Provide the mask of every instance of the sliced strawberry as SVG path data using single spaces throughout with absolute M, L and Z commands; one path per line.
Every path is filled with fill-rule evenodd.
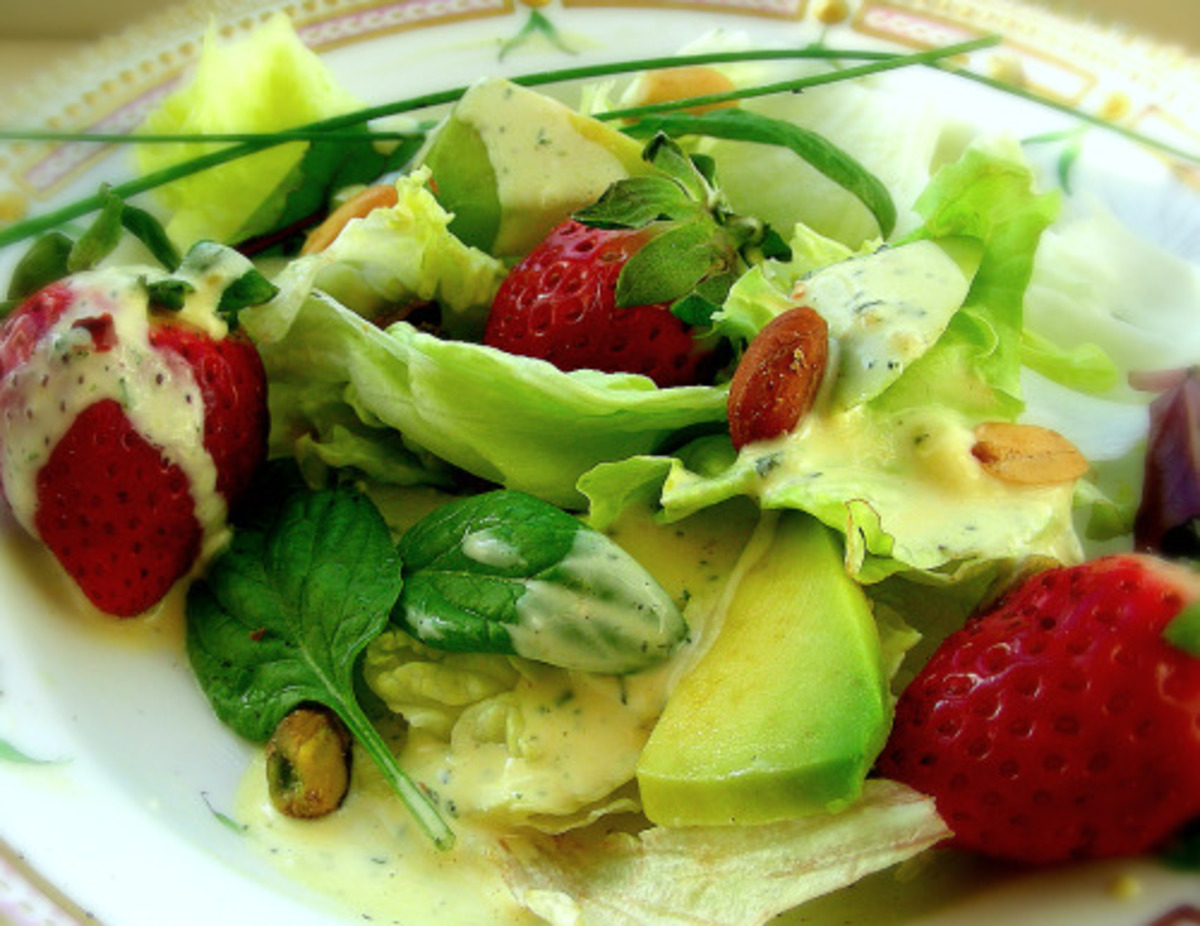
M 205 407 L 204 446 L 212 456 L 218 472 L 217 489 L 232 504 L 249 483 L 255 471 L 264 459 L 269 422 L 266 400 L 266 376 L 258 352 L 247 338 L 236 333 L 218 340 L 185 325 L 161 323 L 151 328 L 150 345 L 177 353 L 191 367 Z
M 699 348 L 687 326 L 670 312 L 667 303 L 617 308 L 615 298 L 617 279 L 624 265 L 653 235 L 651 231 L 599 229 L 569 220 L 555 229 L 508 274 L 493 302 L 483 342 L 513 354 L 544 359 L 565 371 L 587 368 L 610 372 L 641 373 L 664 387 L 698 382 L 705 352 Z
M 1163 629 L 1189 604 L 1200 598 L 1198 579 L 1191 571 L 1144 556 L 1122 555 L 1102 558 L 1073 568 L 1054 568 L 1033 577 L 946 640 L 900 698 L 891 737 L 877 770 L 933 796 L 960 846 L 999 858 L 1034 863 L 1137 854 L 1156 846 L 1200 812 L 1200 659 L 1164 640 Z
M 96 607 L 115 616 L 132 616 L 146 611 L 166 594 L 176 580 L 188 571 L 198 555 L 202 534 L 186 473 L 136 432 L 119 403 L 110 399 L 93 404 L 77 417 L 37 475 L 38 504 L 35 521 L 40 537 Z
M 148 313 L 145 287 L 136 277 L 118 274 L 82 276 L 47 288 L 20 307 L 0 329 L 0 405 L 4 418 L 0 439 L 3 485 L 19 521 L 44 542 L 97 608 L 117 616 L 132 616 L 148 610 L 190 569 L 265 457 L 268 422 L 265 373 L 255 347 L 241 335 L 217 337 L 165 314 Z

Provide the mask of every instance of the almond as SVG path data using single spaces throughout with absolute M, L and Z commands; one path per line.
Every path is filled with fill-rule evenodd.
M 327 218 L 310 233 L 301 250 L 301 254 L 307 255 L 321 251 L 328 247 L 343 229 L 352 219 L 364 217 L 376 208 L 390 208 L 397 204 L 397 192 L 395 186 L 384 184 L 365 188 L 333 211 Z
M 971 452 L 989 474 L 1006 482 L 1025 485 L 1049 485 L 1074 481 L 1084 475 L 1090 467 L 1087 460 L 1073 444 L 1057 432 L 1039 426 L 1001 422 L 985 422 L 975 429 L 975 442 Z
M 739 449 L 749 443 L 779 436 L 794 429 L 815 403 L 828 360 L 828 333 L 825 321 L 813 308 L 802 306 L 784 312 L 767 324 L 751 342 L 740 361 L 731 383 L 727 406 L 731 437 L 735 447 Z

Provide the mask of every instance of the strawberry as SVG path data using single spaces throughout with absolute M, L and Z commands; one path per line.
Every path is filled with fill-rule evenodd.
M 205 324 L 205 317 L 159 311 L 150 305 L 145 280 L 113 271 L 82 274 L 42 289 L 7 318 L 0 330 L 0 483 L 18 521 L 44 542 L 86 596 L 101 612 L 128 617 L 148 610 L 190 569 L 223 527 L 225 515 L 266 455 L 267 420 L 265 373 L 255 347 L 241 334 L 223 334 L 223 324 Z
M 611 372 L 641 373 L 664 387 L 698 382 L 703 355 L 687 326 L 670 312 L 668 302 L 617 308 L 617 280 L 622 269 L 654 234 L 646 229 L 600 229 L 569 220 L 555 229 L 507 275 L 494 300 L 485 331 L 484 343 L 511 353 L 544 359 L 565 371 L 588 368 Z
M 1140 554 L 1109 555 L 1075 567 L 1054 567 L 1027 580 L 947 638 L 898 701 L 893 732 L 876 768 L 881 775 L 907 783 L 933 797 L 959 846 L 991 856 L 1028 864 L 1137 854 L 1153 848 L 1200 813 L 1200 659 L 1164 639 L 1165 627 L 1200 595 L 1200 579 L 1186 568 Z

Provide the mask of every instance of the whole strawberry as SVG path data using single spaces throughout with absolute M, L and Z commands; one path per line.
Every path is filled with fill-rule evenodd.
M 1030 578 L 946 640 L 899 699 L 891 738 L 878 763 L 878 772 L 931 795 L 960 847 L 1025 864 L 1138 854 L 1156 846 L 1200 812 L 1200 659 L 1164 639 L 1165 627 L 1200 595 L 1200 582 L 1190 570 L 1143 555 L 1113 555 L 1073 567 L 1054 568 Z
M 89 600 L 100 610 L 120 617 L 140 614 L 158 602 L 220 536 L 227 512 L 266 455 L 267 417 L 265 376 L 256 349 L 243 335 L 229 334 L 210 306 L 175 312 L 156 309 L 145 277 L 117 271 L 97 271 L 77 275 L 43 289 L 11 314 L 0 328 L 0 480 L 17 521 L 44 542 Z
M 653 237 L 646 229 L 599 229 L 569 220 L 556 228 L 506 276 L 492 305 L 483 342 L 510 353 L 547 360 L 564 371 L 587 368 L 610 372 L 641 373 L 664 387 L 698 382 L 698 367 L 706 352 L 700 349 L 687 326 L 671 313 L 668 302 L 617 308 L 616 294 L 618 277 L 625 264 Z

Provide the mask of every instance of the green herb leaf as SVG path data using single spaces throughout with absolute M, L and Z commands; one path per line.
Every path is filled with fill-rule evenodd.
M 1164 638 L 1171 644 L 1195 657 L 1200 657 L 1200 603 L 1195 603 L 1184 608 L 1179 614 L 1175 616 L 1163 631 Z
M 88 228 L 75 244 L 68 258 L 68 273 L 75 273 L 92 268 L 115 249 L 120 240 L 122 230 L 121 217 L 124 206 L 122 199 L 106 186 L 102 192 L 104 204 L 100 212 Z
M 238 322 L 238 313 L 243 309 L 270 301 L 279 292 L 278 287 L 257 270 L 251 269 L 231 282 L 223 292 L 216 310 L 226 321 L 232 330 L 236 330 Z
M 182 259 L 178 250 L 171 241 L 159 220 L 147 211 L 124 203 L 121 215 L 121 221 L 126 230 L 142 242 L 158 262 L 169 271 L 175 271 L 180 266 Z
M 9 310 L 47 285 L 68 275 L 68 260 L 74 244 L 68 236 L 60 232 L 51 232 L 37 239 L 16 265 L 10 280 L 7 297 L 11 304 L 6 306 Z
M 356 659 L 369 642 L 382 631 L 401 588 L 400 563 L 384 520 L 366 496 L 348 487 L 316 492 L 298 492 L 287 497 L 266 528 L 237 530 L 229 548 L 213 563 L 206 578 L 192 585 L 187 598 L 187 646 L 191 665 L 217 716 L 243 737 L 264 742 L 287 713 L 304 702 L 321 703 L 338 713 L 365 752 L 373 759 L 416 820 L 439 847 L 451 846 L 454 837 L 425 795 L 403 771 L 357 701 L 353 676 Z
M 147 291 L 149 302 L 155 308 L 171 312 L 182 311 L 187 297 L 195 291 L 195 286 L 184 280 L 172 278 L 151 281 L 142 276 L 139 281 Z
M 662 132 L 675 137 L 694 135 L 787 147 L 820 172 L 858 198 L 874 216 L 883 237 L 887 237 L 895 227 L 896 209 L 886 186 L 855 159 L 822 136 L 790 123 L 740 109 L 726 108 L 699 114 L 676 113 L 645 117 L 624 131 L 637 137 L 647 137 Z
M 432 512 L 406 532 L 398 547 L 404 562 L 404 587 L 394 617 L 425 645 L 444 650 L 511 654 L 572 669 L 609 674 L 636 672 L 665 659 L 687 635 L 686 623 L 668 595 L 642 567 L 611 540 L 552 505 L 519 491 L 500 490 L 456 501 Z

